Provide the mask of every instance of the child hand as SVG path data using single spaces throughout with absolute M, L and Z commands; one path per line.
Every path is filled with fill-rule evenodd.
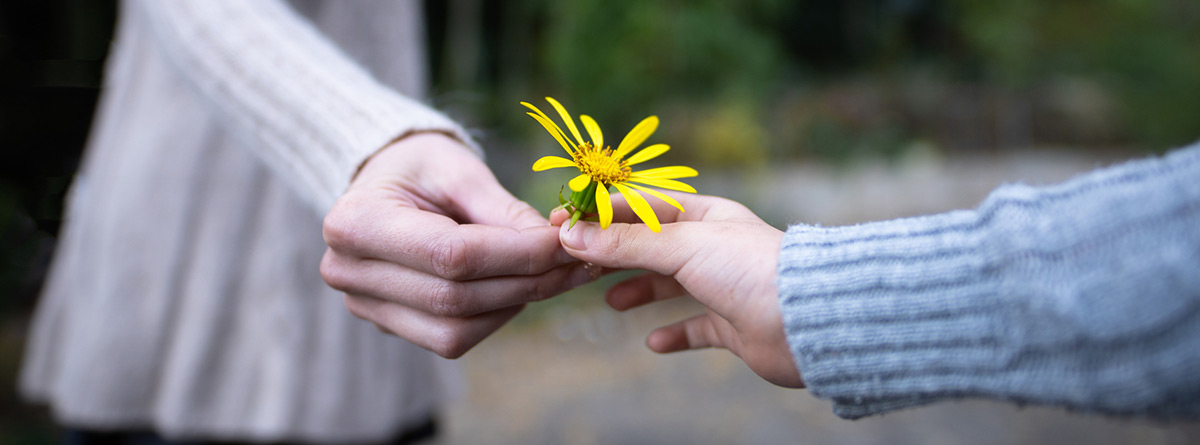
M 712 347 L 725 348 L 742 359 L 752 370 L 771 383 L 787 387 L 804 387 L 787 343 L 777 300 L 776 269 L 783 232 L 767 224 L 741 204 L 716 197 L 679 194 L 672 194 L 684 207 L 686 213 L 655 199 L 654 211 L 663 223 L 661 233 L 653 233 L 643 224 L 627 224 L 637 219 L 625 201 L 613 194 L 614 223 L 604 231 L 595 223 L 580 222 L 570 229 L 564 225 L 560 231 L 560 240 L 565 250 L 575 258 L 608 268 L 644 269 L 650 272 L 614 285 L 607 293 L 605 301 L 616 310 L 624 310 L 661 300 L 688 295 L 707 307 L 707 313 L 652 331 L 646 341 L 649 348 L 660 353 Z M 566 212 L 552 214 L 552 222 L 561 224 Z

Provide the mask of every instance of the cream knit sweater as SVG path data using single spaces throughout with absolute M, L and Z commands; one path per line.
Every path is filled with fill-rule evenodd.
M 343 307 L 339 293 L 325 286 L 317 271 L 323 251 L 320 220 L 366 157 L 408 131 L 437 130 L 470 140 L 456 124 L 415 100 L 425 84 L 422 17 L 418 2 L 298 2 L 292 5 L 267 0 L 131 1 L 122 3 L 118 33 L 108 65 L 103 95 L 82 167 L 70 193 L 66 220 L 51 275 L 35 317 L 19 387 L 28 398 L 49 403 L 59 421 L 72 426 L 105 429 L 151 427 L 167 435 L 244 439 L 357 441 L 381 439 L 431 414 L 440 398 L 441 359 L 352 317 Z

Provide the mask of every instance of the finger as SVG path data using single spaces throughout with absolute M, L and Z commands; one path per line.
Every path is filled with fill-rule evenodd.
M 713 347 L 725 348 L 714 317 L 710 315 L 699 315 L 677 323 L 659 328 L 651 332 L 646 340 L 647 348 L 659 353 L 665 353 Z
M 550 225 L 555 226 L 560 226 L 566 221 L 570 219 L 570 213 L 562 207 L 560 207 L 553 210 L 549 216 Z
M 660 222 L 664 224 L 678 221 L 688 211 L 695 210 L 700 204 L 683 196 L 684 193 L 665 192 L 683 207 L 685 211 L 680 210 L 674 206 L 648 193 L 638 191 L 647 202 Z M 609 196 L 613 212 L 613 222 L 620 223 L 634 223 L 642 221 L 631 208 L 627 199 L 622 192 L 614 188 Z
M 662 225 L 660 233 L 653 232 L 644 224 L 627 224 L 615 223 L 602 230 L 598 223 L 579 222 L 572 229 L 565 226 L 559 228 L 560 242 L 568 254 L 581 260 L 610 268 L 631 269 L 643 269 L 674 277 L 701 249 L 705 240 L 711 239 L 707 234 L 707 229 L 694 223 L 678 223 Z
M 464 317 L 549 298 L 594 280 L 585 264 L 577 263 L 561 266 L 537 275 L 527 276 L 500 276 L 467 281 L 452 281 L 387 262 L 369 259 L 349 260 L 329 253 L 322 261 L 322 276 L 331 287 L 350 294 L 368 296 L 393 302 L 428 313 L 445 317 Z
M 709 209 L 715 206 L 723 206 L 737 203 L 721 198 L 664 190 L 657 190 L 673 199 L 683 207 L 685 211 L 681 211 L 676 207 L 650 194 L 639 191 L 650 205 L 662 224 L 680 221 L 695 221 L 703 219 Z M 614 215 L 613 222 L 635 223 L 641 219 L 635 214 L 621 193 L 614 192 L 609 195 Z M 551 225 L 558 226 L 570 218 L 570 213 L 561 208 L 557 208 L 551 212 L 549 218 Z
M 674 278 L 654 273 L 646 273 L 618 283 L 609 289 L 606 294 L 606 302 L 613 308 L 619 311 L 623 311 L 657 301 L 678 297 L 686 294 L 686 290 Z
M 726 205 L 732 201 L 717 197 L 665 190 L 651 189 L 673 199 L 684 209 L 682 210 L 644 190 L 637 190 L 650 205 L 661 224 L 684 221 L 700 221 L 712 206 Z M 640 223 L 640 218 L 635 214 L 622 193 L 615 191 L 610 195 L 614 214 L 613 222 Z
M 405 137 L 381 151 L 365 163 L 359 177 L 363 179 L 379 176 L 389 179 L 383 182 L 393 187 L 397 181 L 393 177 L 397 168 L 405 172 L 404 188 L 415 193 L 417 199 L 432 200 L 438 207 L 465 222 L 520 228 L 546 224 L 546 220 L 527 204 L 518 200 L 499 184 L 492 172 L 472 150 L 451 136 L 434 132 L 419 132 Z
M 536 226 L 519 229 L 500 226 L 472 224 L 461 225 L 448 217 L 410 207 L 391 207 L 385 212 L 371 212 L 349 204 L 344 211 L 334 210 L 326 217 L 323 232 L 327 244 L 339 254 L 362 258 L 374 258 L 394 263 L 451 280 L 460 281 L 500 275 L 532 275 L 574 261 L 561 250 L 556 229 L 543 222 Z
M 347 294 L 344 301 L 346 306 L 351 313 L 440 356 L 451 359 L 460 357 L 481 341 L 501 327 L 522 310 L 523 306 L 515 306 L 464 318 L 440 317 L 418 311 L 405 306 L 374 298 Z
M 743 311 L 735 294 L 735 285 L 739 287 L 754 283 L 753 292 L 769 292 L 766 288 L 773 280 L 776 250 L 782 233 L 763 224 L 753 225 L 740 223 L 686 221 L 663 225 L 658 233 L 641 224 L 613 224 L 607 229 L 601 229 L 597 223 L 580 222 L 572 229 L 560 227 L 560 241 L 568 254 L 585 262 L 615 269 L 641 269 L 672 277 L 696 293 L 692 295 L 706 307 L 720 314 L 735 314 Z
M 528 203 L 519 200 L 499 184 L 491 173 L 487 172 L 485 177 L 475 182 L 468 182 L 458 185 L 459 191 L 451 196 L 452 201 L 458 205 L 462 214 L 472 223 L 488 225 L 509 227 L 518 229 L 548 225 L 549 221 Z

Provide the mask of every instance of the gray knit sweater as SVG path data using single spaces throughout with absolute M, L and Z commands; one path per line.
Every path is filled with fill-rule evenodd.
M 1200 416 L 1200 147 L 1199 143 L 1160 158 L 1135 161 L 1090 173 L 1058 185 L 1043 187 L 1011 185 L 997 189 L 975 210 L 842 227 L 791 226 L 784 240 L 778 268 L 781 309 L 792 354 L 812 394 L 832 400 L 836 415 L 851 419 L 948 399 L 979 397 L 1058 406 L 1089 412 L 1171 418 Z

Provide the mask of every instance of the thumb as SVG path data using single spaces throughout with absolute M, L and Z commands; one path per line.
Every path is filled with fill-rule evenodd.
M 516 198 L 490 175 L 486 178 L 481 178 L 466 191 L 454 197 L 454 201 L 460 206 L 463 213 L 472 223 L 519 228 L 524 228 L 549 225 L 548 220 L 529 204 Z
M 608 268 L 643 269 L 672 277 L 683 268 L 699 249 L 696 241 L 698 237 L 686 235 L 692 225 L 685 223 L 664 224 L 659 233 L 654 233 L 645 224 L 612 224 L 606 229 L 601 229 L 598 223 L 581 221 L 571 228 L 565 222 L 560 229 L 560 241 L 567 253 L 578 259 Z

